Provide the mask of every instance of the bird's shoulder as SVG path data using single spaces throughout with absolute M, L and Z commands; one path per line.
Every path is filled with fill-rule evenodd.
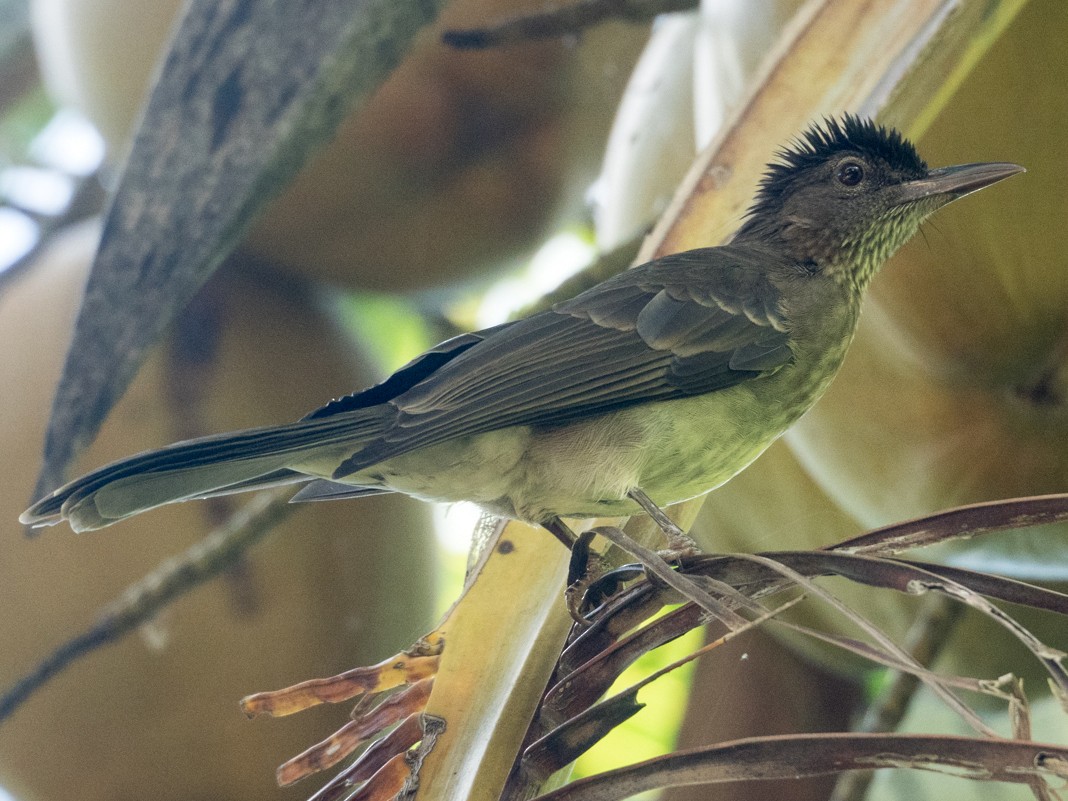
M 636 333 L 645 345 L 656 350 L 669 352 L 678 360 L 720 365 L 749 375 L 777 369 L 792 359 L 790 340 L 791 324 L 782 302 L 781 278 L 797 269 L 777 256 L 751 247 L 726 245 L 677 253 L 643 264 L 554 307 L 555 313 L 584 317 L 599 326 Z
M 667 307 L 687 305 L 720 312 L 722 317 L 732 317 L 746 320 L 754 326 L 786 331 L 790 325 L 781 305 L 782 294 L 777 277 L 793 268 L 776 254 L 746 246 L 724 245 L 716 247 L 701 248 L 668 255 L 627 270 L 573 298 L 554 305 L 553 310 L 558 313 L 586 316 L 594 322 L 606 326 L 641 330 L 640 323 L 655 317 Z

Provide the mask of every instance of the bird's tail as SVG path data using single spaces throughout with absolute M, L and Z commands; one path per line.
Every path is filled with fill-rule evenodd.
M 329 475 L 339 462 L 381 434 L 386 420 L 378 406 L 325 417 L 308 419 L 285 425 L 259 428 L 189 440 L 114 462 L 71 482 L 42 499 L 21 515 L 20 522 L 37 528 L 68 520 L 75 532 L 98 529 L 158 506 L 173 502 L 271 487 Z

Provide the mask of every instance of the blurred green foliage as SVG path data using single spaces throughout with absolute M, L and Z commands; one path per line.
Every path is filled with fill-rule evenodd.
M 353 330 L 359 343 L 367 343 L 366 354 L 384 375 L 397 369 L 435 343 L 432 328 L 425 319 L 414 302 L 401 296 L 379 293 L 350 293 L 342 302 L 345 321 Z
M 638 700 L 647 707 L 619 726 L 576 762 L 573 777 L 589 776 L 671 752 L 675 747 L 686 709 L 696 663 L 691 661 L 654 681 L 639 692 Z M 686 656 L 704 645 L 705 627 L 701 627 L 646 654 L 625 670 L 609 692 L 610 696 L 625 689 L 652 673 Z M 660 792 L 649 792 L 634 797 L 635 801 L 649 801 L 658 797 Z M 665 614 L 676 607 L 668 607 L 660 614 Z M 714 653 L 703 658 L 715 658 Z
M 19 98 L 4 110 L 0 118 L 0 164 L 8 164 L 25 163 L 30 143 L 55 113 L 56 108 L 43 88 L 39 86 Z

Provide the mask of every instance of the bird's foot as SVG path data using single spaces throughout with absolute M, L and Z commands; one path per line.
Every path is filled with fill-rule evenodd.
M 632 564 L 613 567 L 598 554 L 587 547 L 600 530 L 592 530 L 583 533 L 577 540 L 575 552 L 579 553 L 578 557 L 573 556 L 571 570 L 575 577 L 569 584 L 565 592 L 565 597 L 569 614 L 581 627 L 588 628 L 593 623 L 585 612 L 597 609 L 623 589 L 624 585 L 645 575 L 644 565 Z M 580 564 L 585 566 L 582 575 L 578 574 Z
M 621 580 L 589 546 L 600 529 L 584 532 L 577 537 L 560 518 L 555 517 L 541 524 L 571 550 L 571 554 L 565 598 L 568 611 L 573 620 L 581 626 L 587 627 L 591 624 L 582 611 L 598 605 L 617 591 Z M 664 569 L 670 570 L 672 565 L 681 566 L 681 559 L 701 553 L 697 544 L 640 489 L 636 488 L 627 493 L 647 512 L 665 535 L 667 548 L 648 556 L 664 564 Z M 646 571 L 652 581 L 663 583 L 658 570 Z M 613 529 L 621 540 L 630 541 L 619 529 Z M 639 558 L 645 568 L 650 568 L 649 559 Z M 631 548 L 623 547 L 633 554 L 637 553 Z M 610 537 L 617 544 L 621 544 Z
M 594 532 L 586 532 L 576 537 L 569 527 L 557 516 L 541 524 L 571 551 L 565 596 L 565 602 L 569 614 L 576 623 L 583 627 L 590 627 L 590 621 L 582 614 L 582 608 L 588 604 L 587 592 L 600 578 L 605 571 L 605 566 L 599 555 L 589 548 L 594 536 Z
M 627 495 L 633 500 L 638 503 L 665 535 L 667 548 L 657 552 L 668 563 L 677 563 L 684 557 L 700 554 L 701 550 L 695 541 L 688 535 L 658 506 L 639 488 L 632 488 Z
M 575 622 L 587 629 L 591 624 L 583 613 L 583 607 L 596 605 L 588 595 L 592 586 L 598 583 L 605 571 L 605 565 L 599 554 L 590 549 L 590 545 L 595 535 L 593 531 L 587 531 L 577 537 L 572 547 L 567 586 L 565 593 L 565 600 L 569 614 Z

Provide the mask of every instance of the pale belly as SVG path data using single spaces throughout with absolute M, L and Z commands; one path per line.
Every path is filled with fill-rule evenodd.
M 727 391 L 631 408 L 567 426 L 551 428 L 516 427 L 458 439 L 390 460 L 355 478 L 355 482 L 373 472 L 375 482 L 427 500 L 475 502 L 495 514 L 541 523 L 556 515 L 568 517 L 616 516 L 637 513 L 638 506 L 626 496 L 630 489 L 640 488 L 661 506 L 695 497 L 718 487 L 750 464 L 807 408 L 808 403 L 786 404 L 797 412 L 783 413 L 781 380 L 733 387 Z
M 751 408 L 752 400 L 737 388 L 731 392 L 707 395 L 659 404 L 651 410 L 642 407 L 617 413 L 609 419 L 572 426 L 550 433 L 543 432 L 529 454 L 524 477 L 527 494 L 517 505 L 518 516 L 537 521 L 556 513 L 572 517 L 625 515 L 639 510 L 626 493 L 639 487 L 660 507 L 696 497 L 720 486 L 750 464 L 793 422 L 748 419 L 744 408 Z

